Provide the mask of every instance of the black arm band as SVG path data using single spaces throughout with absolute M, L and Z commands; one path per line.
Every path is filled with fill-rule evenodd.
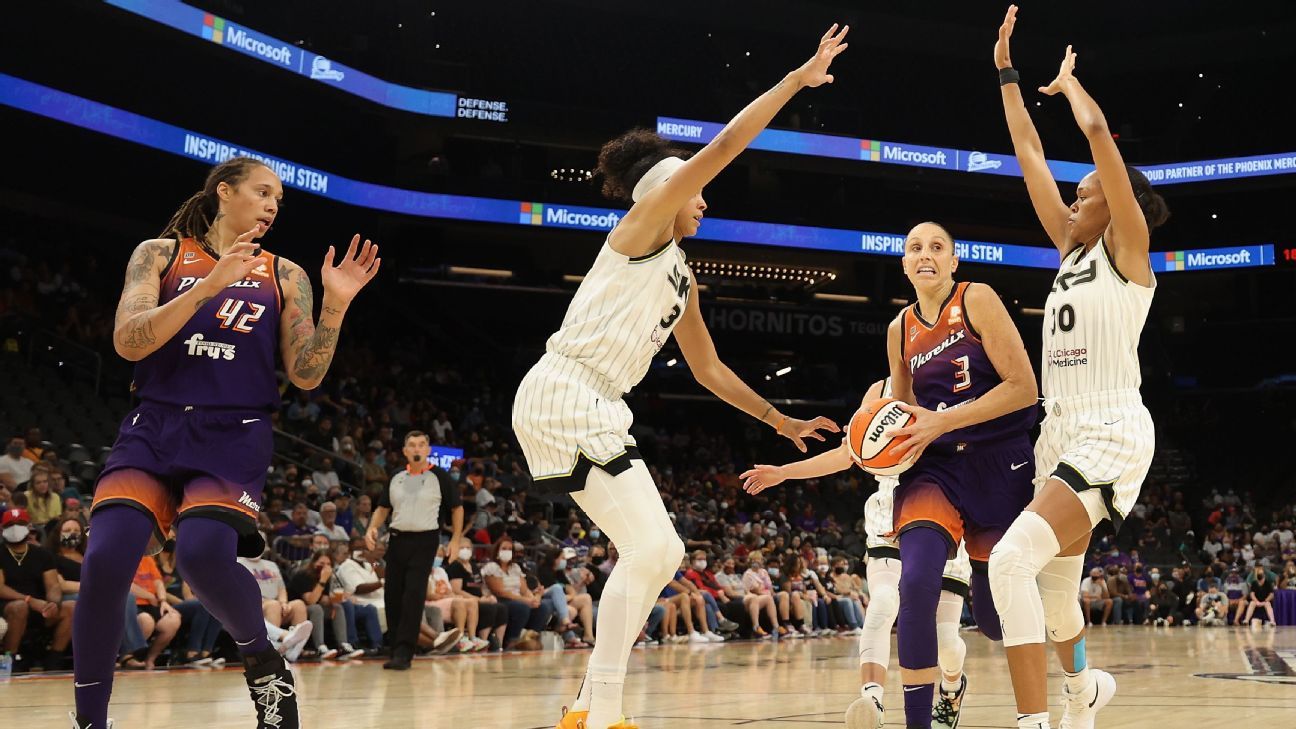
M 1020 75 L 1016 69 L 1009 67 L 1007 68 L 999 69 L 999 82 L 1001 86 L 1013 83 L 1018 83 L 1020 79 Z

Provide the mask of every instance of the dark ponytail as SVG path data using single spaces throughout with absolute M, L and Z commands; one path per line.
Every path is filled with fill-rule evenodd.
M 173 215 L 158 237 L 179 239 L 192 238 L 200 242 L 204 241 L 219 212 L 219 201 L 217 190 L 221 182 L 236 186 L 249 176 L 252 167 L 265 165 L 261 162 L 248 156 L 231 158 L 213 167 L 208 174 L 202 190 L 189 197 Z
M 1126 165 L 1126 169 L 1133 192 L 1142 211 L 1150 231 L 1164 224 L 1171 215 L 1165 199 L 1153 189 L 1150 182 L 1142 172 L 1131 166 Z
M 692 154 L 688 151 L 674 147 L 666 140 L 651 130 L 644 128 L 637 128 L 629 131 L 603 145 L 599 154 L 597 172 L 603 177 L 602 192 L 606 197 L 628 203 L 633 203 L 631 196 L 634 187 L 649 169 L 664 158 L 674 156 L 687 159 Z

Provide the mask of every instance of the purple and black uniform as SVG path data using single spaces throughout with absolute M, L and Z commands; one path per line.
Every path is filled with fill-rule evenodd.
M 240 554 L 260 555 L 262 545 L 255 527 L 267 470 L 271 462 L 273 443 L 270 416 L 280 405 L 275 363 L 279 348 L 282 295 L 275 256 L 262 251 L 263 265 L 204 304 L 172 338 L 136 365 L 133 391 L 141 402 L 124 419 L 95 491 L 94 510 L 110 504 L 129 504 L 153 517 L 156 548 L 174 522 L 197 514 L 227 522 L 241 534 Z M 217 261 L 191 238 L 179 241 L 161 281 L 159 305 L 167 303 L 209 274 Z

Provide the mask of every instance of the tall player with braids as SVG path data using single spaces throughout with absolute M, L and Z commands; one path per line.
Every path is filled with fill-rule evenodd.
M 848 29 L 833 26 L 821 39 L 814 56 L 742 110 L 708 145 L 686 161 L 659 136 L 644 130 L 633 131 L 603 146 L 598 159 L 606 193 L 633 204 L 607 238 L 570 304 L 560 329 L 547 340 L 546 352 L 520 383 L 513 406 L 513 425 L 538 488 L 568 493 L 618 548 L 619 558 L 603 591 L 597 622 L 597 639 L 578 698 L 559 723 L 560 729 L 627 729 L 632 726 L 622 715 L 622 693 L 630 651 L 662 587 L 672 578 L 685 551 L 629 432 L 633 415 L 622 397 L 644 378 L 651 361 L 673 332 L 695 379 L 727 403 L 773 427 L 805 452 L 804 437 L 823 438 L 818 429 L 838 430 L 836 425 L 822 417 L 808 422 L 784 416 L 747 386 L 718 358 L 701 313 L 680 241 L 697 233 L 706 207 L 701 191 L 766 127 L 777 112 L 801 89 L 833 82 L 828 66 L 847 46 L 843 41 Z
M 283 191 L 276 173 L 254 159 L 239 156 L 211 168 L 202 190 L 185 201 L 158 239 L 141 242 L 130 259 L 115 321 L 114 344 L 119 355 L 136 363 L 133 387 L 139 405 L 126 416 L 96 487 L 74 631 L 76 711 L 72 722 L 81 729 L 108 727 L 107 711 L 126 598 L 137 563 L 146 552 L 157 550 L 174 522 L 177 531 L 176 560 L 192 590 L 235 640 L 243 656 L 248 685 L 262 729 L 296 729 L 300 724 L 292 675 L 277 651 L 268 644 L 257 583 L 235 558 L 260 555 L 265 547 L 255 525 L 272 450 L 271 414 L 280 406 L 275 367 L 278 355 L 291 383 L 305 390 L 318 386 L 330 366 L 348 304 L 379 270 L 378 248 L 357 235 L 336 267 L 332 246 L 323 258 L 323 312 L 315 322 L 311 281 L 301 266 L 262 250 L 254 241 L 266 234 L 278 214 Z
M 864 512 L 867 556 L 867 576 L 870 599 L 858 645 L 862 694 L 849 705 L 845 717 L 846 729 L 881 729 L 884 722 L 884 689 L 891 651 L 891 633 L 900 608 L 899 586 L 902 573 L 899 548 L 893 534 L 893 502 L 897 476 L 876 476 L 878 489 L 867 499 Z M 957 727 L 968 682 L 963 670 L 967 647 L 959 633 L 961 613 L 968 594 L 971 568 L 965 545 L 960 542 L 956 556 L 945 563 L 936 617 L 938 660 L 941 671 L 941 692 L 932 713 L 933 728 L 950 729 Z M 848 469 L 853 465 L 846 438 L 839 447 L 802 461 L 781 466 L 758 465 L 741 474 L 746 492 L 755 495 L 788 479 L 817 478 Z M 995 637 L 999 623 L 986 588 L 980 605 L 974 604 L 974 611 Z M 862 405 L 892 394 L 889 379 L 873 383 L 865 393 Z
M 1079 182 L 1074 203 L 1066 205 L 1050 172 L 1011 63 L 1009 41 L 1016 19 L 1016 6 L 1009 7 L 994 50 L 1006 119 L 1032 204 L 1047 234 L 1060 251 L 1061 263 L 1046 302 L 1041 376 L 1046 416 L 1036 446 L 1036 495 L 994 550 L 990 562 L 992 589 L 1000 613 L 1021 728 L 1048 729 L 1045 635 L 1053 642 L 1064 673 L 1062 729 L 1090 729 L 1096 713 L 1115 695 L 1113 676 L 1087 667 L 1084 620 L 1076 598 L 1092 528 L 1107 518 L 1118 529 L 1136 500 L 1154 454 L 1154 427 L 1139 391 L 1141 380 L 1137 349 L 1156 286 L 1149 259 L 1150 231 L 1168 219 L 1168 208 L 1142 173 L 1125 164 L 1099 107 L 1073 75 L 1076 57 L 1069 46 L 1057 76 L 1041 93 L 1064 95 L 1089 144 L 1096 169 Z

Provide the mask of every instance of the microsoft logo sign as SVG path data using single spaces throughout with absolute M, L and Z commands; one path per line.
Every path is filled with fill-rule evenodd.
M 881 141 L 860 140 L 860 149 L 859 151 L 860 159 L 866 161 L 880 161 L 881 157 Z
M 1170 271 L 1185 271 L 1185 255 L 1183 251 L 1165 252 L 1165 270 Z
M 201 32 L 203 38 L 218 44 L 222 44 L 224 39 L 226 24 L 226 20 L 208 13 L 204 14 L 203 25 Z
M 520 205 L 519 223 L 529 225 L 542 225 L 543 221 L 544 207 L 543 203 L 523 202 Z

